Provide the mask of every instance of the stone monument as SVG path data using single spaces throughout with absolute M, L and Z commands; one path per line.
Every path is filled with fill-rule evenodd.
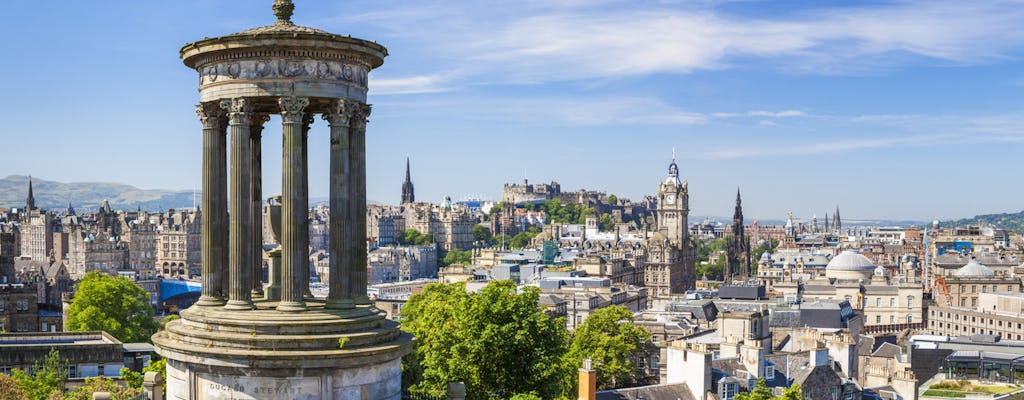
M 152 337 L 158 353 L 167 359 L 167 398 L 173 399 L 400 399 L 401 357 L 411 349 L 412 338 L 372 305 L 366 294 L 366 186 L 365 133 L 370 107 L 366 102 L 368 72 L 382 64 L 388 50 L 376 43 L 292 24 L 293 5 L 290 0 L 277 0 L 273 5 L 276 24 L 187 44 L 179 51 L 185 64 L 199 73 L 200 104 L 195 108 L 203 127 L 202 228 L 202 294 L 198 302 Z M 330 137 L 314 138 L 330 148 L 330 274 L 328 298 L 316 300 L 309 295 L 307 149 L 310 123 L 319 114 L 330 124 Z M 271 263 L 272 290 L 265 290 L 262 280 L 261 131 L 271 114 L 280 114 L 283 126 L 282 195 L 272 215 L 281 215 L 274 229 L 282 246 L 271 255 L 281 261 Z M 231 157 L 226 156 L 230 139 Z

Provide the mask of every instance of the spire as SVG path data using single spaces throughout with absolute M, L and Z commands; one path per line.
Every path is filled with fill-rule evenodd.
M 736 199 L 736 203 L 737 207 L 740 207 L 741 205 L 741 198 L 740 189 L 738 186 L 737 190 Z
M 294 10 L 294 3 L 290 0 L 276 0 L 273 5 L 273 11 L 278 20 L 277 20 L 276 24 L 281 25 L 293 25 L 291 20 Z
M 26 200 L 26 210 L 29 211 L 36 209 L 35 199 L 34 199 L 32 179 L 29 175 L 29 181 L 28 194 Z
M 673 147 L 672 160 L 669 166 L 667 175 L 665 183 L 669 184 L 680 185 L 678 167 L 676 163 L 675 151 Z
M 66 211 L 66 215 L 71 216 L 76 215 L 76 213 L 74 209 L 70 200 L 69 199 L 68 206 Z
M 405 180 L 402 186 L 402 204 L 412 203 L 415 201 L 414 192 L 414 187 L 411 181 L 410 161 L 408 156 L 407 160 Z

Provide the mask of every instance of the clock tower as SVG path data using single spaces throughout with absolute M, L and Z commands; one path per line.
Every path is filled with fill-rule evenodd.
M 669 241 L 678 245 L 684 242 L 689 242 L 688 221 L 689 208 L 688 203 L 688 184 L 684 181 L 680 181 L 678 167 L 674 158 L 669 166 L 667 177 L 659 186 L 657 212 L 657 218 L 659 230 Z
M 658 229 L 648 239 L 647 263 L 645 267 L 645 284 L 648 288 L 649 304 L 658 298 L 666 298 L 684 294 L 687 290 L 695 287 L 695 252 L 689 236 L 688 221 L 689 205 L 688 184 L 680 180 L 678 167 L 673 156 L 666 179 L 659 185 L 656 213 Z

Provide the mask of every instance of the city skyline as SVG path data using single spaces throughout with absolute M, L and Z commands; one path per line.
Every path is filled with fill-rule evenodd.
M 1021 103 L 1024 77 L 1019 73 L 1024 36 L 1015 29 L 1024 19 L 1024 11 L 1013 3 L 881 2 L 852 6 L 769 4 L 758 2 L 560 2 L 462 3 L 434 1 L 414 4 L 297 1 L 295 23 L 379 41 L 394 54 L 371 77 L 369 102 L 375 105 L 368 137 L 368 198 L 397 205 L 408 155 L 418 199 L 433 201 L 476 194 L 497 200 L 502 183 L 558 181 L 566 190 L 598 189 L 635 200 L 655 192 L 676 148 L 682 177 L 689 180 L 693 214 L 730 216 L 736 187 L 741 187 L 747 218 L 781 219 L 790 210 L 818 210 L 819 218 L 839 204 L 845 218 L 939 219 L 1018 211 L 1021 190 L 1013 184 L 1024 137 Z M 4 50 L 21 58 L 0 68 L 12 79 L 2 104 L 8 124 L 1 137 L 19 151 L 8 152 L 0 175 L 30 175 L 62 182 L 100 181 L 124 183 L 147 189 L 191 190 L 199 186 L 199 122 L 188 104 L 197 103 L 194 72 L 181 65 L 176 51 L 199 32 L 222 35 L 273 22 L 264 9 L 226 1 L 184 1 L 171 4 L 11 4 L 12 22 L 1 28 L 9 36 L 35 39 L 5 42 Z M 317 120 L 311 134 L 311 197 L 327 194 L 326 123 Z M 280 130 L 271 122 L 265 132 L 265 192 L 280 191 Z M 213 15 L 236 15 L 233 20 L 216 20 Z

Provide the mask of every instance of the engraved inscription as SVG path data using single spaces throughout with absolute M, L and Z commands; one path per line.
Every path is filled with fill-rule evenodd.
M 197 388 L 202 399 L 268 399 L 272 398 L 315 399 L 321 398 L 321 383 L 319 378 L 267 378 L 245 377 L 197 377 Z

